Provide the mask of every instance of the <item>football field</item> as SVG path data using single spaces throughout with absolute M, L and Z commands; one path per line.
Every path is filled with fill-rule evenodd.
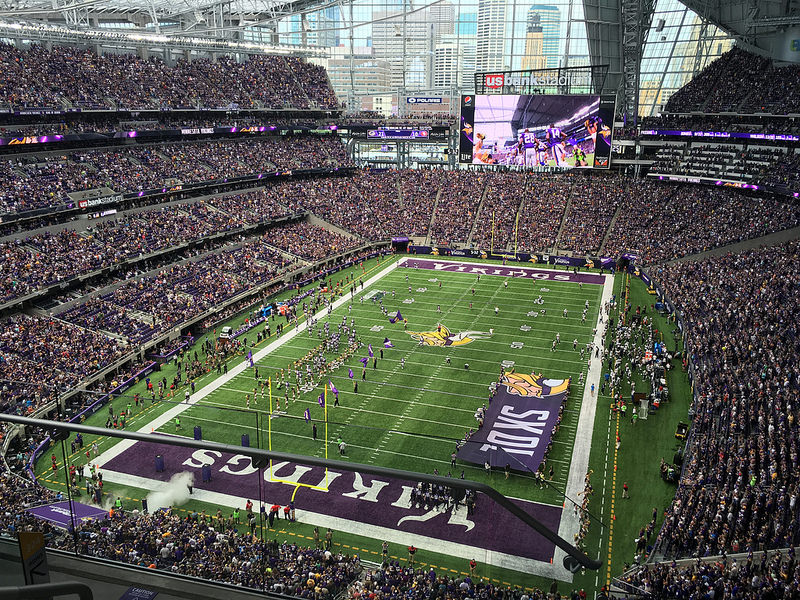
M 204 440 L 240 445 L 247 434 L 251 445 L 291 453 L 459 477 L 486 483 L 522 505 L 531 514 L 572 542 L 579 525 L 572 509 L 587 469 L 594 416 L 594 397 L 584 386 L 599 380 L 599 359 L 589 365 L 587 345 L 599 341 L 594 332 L 602 302 L 611 298 L 612 276 L 521 266 L 507 266 L 408 256 L 387 261 L 364 277 L 364 285 L 316 314 L 314 328 L 303 321 L 253 348 L 253 363 L 246 359 L 219 377 L 211 373 L 187 403 L 162 403 L 136 419 L 133 429 L 190 437 L 199 426 Z M 487 498 L 479 498 L 473 515 L 462 506 L 432 507 L 413 504 L 410 495 L 415 482 L 384 481 L 351 473 L 287 463 L 273 463 L 260 482 L 248 458 L 141 443 L 108 441 L 97 460 L 109 485 L 146 491 L 161 488 L 176 474 L 187 471 L 195 478 L 193 500 L 229 510 L 259 496 L 267 505 L 295 503 L 299 522 L 406 545 L 513 570 L 570 580 L 553 547 Z M 515 463 L 508 478 L 500 467 L 487 472 L 483 465 L 450 458 L 468 432 L 478 430 L 477 410 L 489 406 L 490 391 L 503 367 L 519 375 L 533 375 L 547 381 L 572 379 L 558 430 L 542 470 L 547 481 L 542 487 L 522 463 Z M 301 359 L 317 353 L 327 370 L 320 376 L 317 362 L 309 375 L 303 362 L 300 381 L 295 374 Z M 324 349 L 325 322 L 329 333 L 340 332 L 339 348 Z M 154 456 L 161 455 L 167 463 L 163 472 L 154 469 Z M 201 481 L 203 466 L 211 468 L 211 481 Z M 359 346 L 347 348 L 354 327 Z

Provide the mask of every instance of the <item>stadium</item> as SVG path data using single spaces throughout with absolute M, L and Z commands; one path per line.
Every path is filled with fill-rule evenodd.
M 301 598 L 312 600 L 520 600 L 570 598 L 709 598 L 786 599 L 800 597 L 800 574 L 793 547 L 800 541 L 800 335 L 795 314 L 800 298 L 800 18 L 796 3 L 684 0 L 523 3 L 517 0 L 317 1 L 6 0 L 0 3 L 0 516 L 0 598 L 192 599 Z

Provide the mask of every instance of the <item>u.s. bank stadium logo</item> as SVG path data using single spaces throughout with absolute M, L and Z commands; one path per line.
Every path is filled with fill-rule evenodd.
M 539 374 L 525 374 L 512 373 L 504 375 L 501 384 L 506 387 L 507 391 L 511 394 L 519 396 L 527 396 L 540 397 L 567 392 L 569 388 L 569 379 L 557 380 L 544 379 L 543 375 Z
M 503 87 L 505 78 L 504 74 L 487 74 L 485 77 L 485 86 L 491 89 L 497 89 Z
M 423 345 L 444 347 L 455 346 L 462 346 L 470 343 L 476 340 L 490 338 L 493 334 L 492 330 L 488 332 L 476 331 L 465 331 L 456 333 L 452 333 L 447 327 L 442 326 L 441 331 L 417 332 L 407 332 L 414 340 L 421 341 Z

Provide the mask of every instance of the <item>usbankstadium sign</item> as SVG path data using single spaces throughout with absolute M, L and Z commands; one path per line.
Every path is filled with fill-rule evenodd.
M 474 81 L 476 94 L 549 94 L 553 93 L 566 94 L 598 94 L 603 88 L 609 67 L 609 65 L 586 65 L 555 68 L 549 69 L 533 69 L 513 71 L 500 71 L 480 72 L 476 73 Z
M 493 89 L 499 89 L 505 87 L 538 87 L 569 86 L 587 86 L 592 82 L 588 73 L 557 74 L 534 76 L 536 75 L 513 75 L 501 73 L 484 74 L 484 84 L 486 88 Z

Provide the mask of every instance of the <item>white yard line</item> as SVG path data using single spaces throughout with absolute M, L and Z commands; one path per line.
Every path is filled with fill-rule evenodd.
M 249 368 L 249 361 L 243 360 L 240 364 L 230 369 L 227 374 L 218 377 L 191 396 L 188 402 L 183 402 L 169 409 L 142 427 L 138 431 L 142 433 L 147 433 L 163 426 L 195 404 L 218 389 Z M 304 321 L 297 329 L 287 327 L 286 332 L 279 338 L 253 354 L 253 362 L 257 362 L 292 339 L 297 335 L 305 331 L 308 325 L 308 321 Z M 131 440 L 122 440 L 97 458 L 95 463 L 101 466 L 134 445 L 137 441 Z M 363 283 L 365 289 L 378 282 L 389 273 L 396 269 L 398 262 L 394 260 L 392 263 Z M 350 301 L 349 295 L 345 295 L 332 303 L 334 310 Z M 313 318 L 318 319 L 324 318 L 327 313 L 327 307 L 323 307 Z
M 599 392 L 603 361 L 602 357 L 593 359 L 587 373 L 577 431 L 575 438 L 566 491 L 567 500 L 563 508 L 558 534 L 564 539 L 571 543 L 576 533 L 580 530 L 580 518 L 574 513 L 572 501 L 581 504 L 581 498 L 577 495 L 584 490 L 584 478 L 588 469 L 596 410 L 597 396 Z M 601 297 L 594 346 L 602 348 L 602 333 L 604 326 L 598 323 L 606 302 L 610 301 L 613 291 L 614 275 L 606 275 Z M 563 565 L 564 552 L 557 548 L 553 559 L 554 577 L 562 581 L 572 582 L 573 576 Z M 595 384 L 595 396 L 591 392 L 591 383 Z
M 451 542 L 312 512 L 297 510 L 298 518 L 303 522 L 374 538 L 379 538 L 406 545 L 418 544 L 434 551 L 468 560 L 474 558 L 487 564 L 570 582 L 573 575 L 562 566 L 563 552 L 557 548 L 551 564 Z M 583 488 L 583 479 L 588 467 L 597 398 L 590 394 L 591 382 L 598 390 L 603 361 L 596 358 L 588 372 L 569 472 L 566 495 L 573 500 L 578 500 L 577 495 Z M 163 426 L 204 398 L 216 392 L 249 367 L 249 362 L 244 360 L 225 375 L 219 376 L 190 397 L 189 401 L 172 407 L 142 427 L 137 431 L 145 433 Z M 108 471 L 103 473 L 108 481 L 145 489 L 155 489 L 161 482 L 138 476 Z M 252 355 L 255 363 L 307 330 L 307 320 L 297 328 L 289 330 L 284 335 Z M 195 489 L 196 500 L 231 507 L 241 506 L 241 497 Z M 580 524 L 569 503 L 562 512 L 559 535 L 570 542 Z M 119 455 L 137 442 L 130 440 L 123 440 L 100 455 L 95 462 L 101 466 Z M 403 260 L 392 263 L 364 282 L 364 289 L 368 289 L 396 269 Z M 603 313 L 602 306 L 610 299 L 613 289 L 613 276 L 607 275 L 603 289 L 599 314 Z M 352 300 L 346 295 L 332 303 L 335 310 Z M 594 338 L 595 348 L 601 344 L 601 328 L 598 324 L 598 333 Z M 315 320 L 327 316 L 326 306 L 315 315 Z M 480 263 L 469 263 L 478 266 L 487 266 Z

